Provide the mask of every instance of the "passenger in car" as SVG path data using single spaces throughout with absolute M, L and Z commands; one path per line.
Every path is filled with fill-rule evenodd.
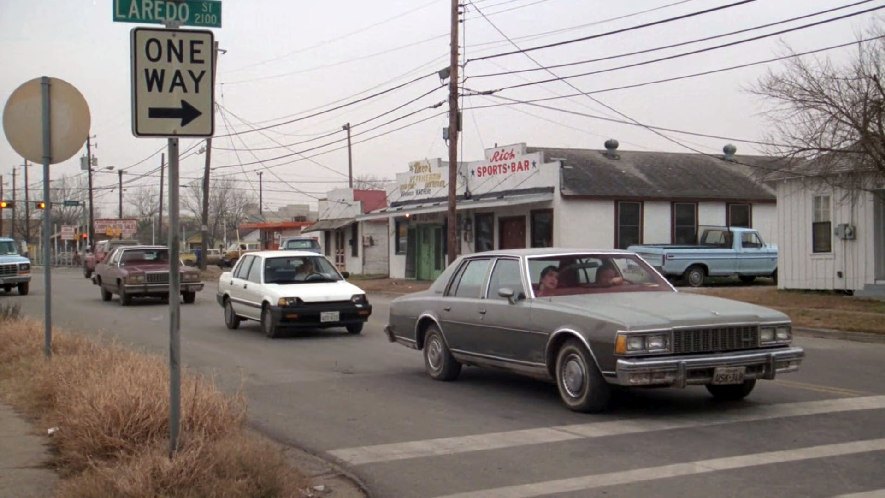
M 609 265 L 599 267 L 596 277 L 596 284 L 600 286 L 612 286 L 624 284 L 624 280 L 615 268 Z
M 541 297 L 554 295 L 555 291 L 558 286 L 558 277 L 559 271 L 557 267 L 552 265 L 546 267 L 541 271 L 538 288 L 536 296 Z

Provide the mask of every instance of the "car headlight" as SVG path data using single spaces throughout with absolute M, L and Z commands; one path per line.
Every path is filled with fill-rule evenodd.
M 775 327 L 760 327 L 760 342 L 763 343 L 770 342 L 774 341 L 775 337 Z
M 655 333 L 619 333 L 616 338 L 615 349 L 615 354 L 625 354 L 629 355 L 638 354 L 665 353 L 670 352 L 670 332 L 657 332 Z
M 183 281 L 186 282 L 195 282 L 199 281 L 200 277 L 200 275 L 196 273 L 184 273 L 183 276 Z
M 792 336 L 790 324 L 779 324 L 777 325 L 768 325 L 760 327 L 759 337 L 761 345 L 786 344 L 791 342 Z
M 24 263 L 20 265 L 19 266 L 19 272 L 24 273 L 29 273 L 30 269 L 30 264 L 28 263 Z
M 125 278 L 125 282 L 128 284 L 136 284 L 143 283 L 144 281 L 144 275 L 130 275 Z
M 282 307 L 293 306 L 303 304 L 303 302 L 300 298 L 296 297 L 282 297 L 278 299 L 278 306 Z
M 356 294 L 358 295 L 353 295 L 351 299 L 352 303 L 357 304 L 366 304 L 368 303 L 367 298 L 365 294 Z

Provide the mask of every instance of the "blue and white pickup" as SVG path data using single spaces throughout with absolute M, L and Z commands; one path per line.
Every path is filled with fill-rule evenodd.
M 777 264 L 778 254 L 777 247 L 771 244 L 765 244 L 757 231 L 753 229 L 732 227 L 701 227 L 698 245 L 633 245 L 626 249 L 638 254 L 667 278 L 681 278 L 691 287 L 700 287 L 707 276 L 738 276 L 744 283 L 752 283 L 758 276 L 770 277 L 777 281 Z
M 6 237 L 0 237 L 0 286 L 6 293 L 10 293 L 13 287 L 17 287 L 19 295 L 27 295 L 29 291 L 31 264 L 29 259 L 19 254 L 14 240 Z

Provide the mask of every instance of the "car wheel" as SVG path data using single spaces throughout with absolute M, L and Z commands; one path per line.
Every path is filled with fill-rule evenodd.
M 17 284 L 17 288 L 19 295 L 23 296 L 28 295 L 29 291 L 29 284 L 28 282 L 25 282 Z
M 778 282 L 778 273 L 776 269 L 775 270 L 771 275 L 771 279 L 772 278 L 774 284 L 777 284 Z
M 276 324 L 274 324 L 271 312 L 269 307 L 263 307 L 261 315 L 261 327 L 265 334 L 269 338 L 276 338 L 278 335 L 278 328 Z
M 684 274 L 684 279 L 689 286 L 694 287 L 699 287 L 703 285 L 706 273 L 703 267 L 699 265 L 694 265 L 689 267 Z
M 92 274 L 92 272 L 85 267 L 84 266 L 83 271 L 84 278 L 90 278 Z
M 100 292 L 102 301 L 106 302 L 111 300 L 112 298 L 112 293 L 104 288 L 105 287 L 100 287 Z
M 450 352 L 444 340 L 442 333 L 436 325 L 430 325 L 426 333 L 423 350 L 426 371 L 430 377 L 436 380 L 449 381 L 456 379 L 460 373 L 462 365 L 456 361 Z
M 356 335 L 361 333 L 363 329 L 363 323 L 360 323 L 356 324 L 351 324 L 346 326 L 346 328 L 349 334 L 351 334 Z
M 183 302 L 186 304 L 192 304 L 195 302 L 196 296 L 196 292 L 183 292 L 182 294 L 183 298 Z
M 579 412 L 596 412 L 604 410 L 607 406 L 611 396 L 611 388 L 600 373 L 588 351 L 576 340 L 572 339 L 566 342 L 560 349 L 556 358 L 556 381 L 561 399 L 569 409 Z
M 4 284 L 3 289 L 6 293 L 10 293 L 12 289 L 12 285 L 5 285 Z
M 741 384 L 727 385 L 707 385 L 705 386 L 710 393 L 715 399 L 725 401 L 737 401 L 746 397 L 754 389 L 756 382 L 755 378 L 754 379 L 746 380 Z
M 130 306 L 132 298 L 126 293 L 125 289 L 122 284 L 119 287 L 118 292 L 121 306 Z
M 755 281 L 756 277 L 751 275 L 743 275 L 739 276 L 740 281 L 745 284 L 751 284 Z
M 232 307 L 232 305 L 229 299 L 225 299 L 224 304 L 224 312 L 225 324 L 227 328 L 233 330 L 238 328 L 241 322 L 240 318 L 236 315 Z

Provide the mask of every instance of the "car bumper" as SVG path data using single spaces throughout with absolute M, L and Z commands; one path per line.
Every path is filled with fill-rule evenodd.
M 286 307 L 270 306 L 271 315 L 275 325 L 282 328 L 316 328 L 339 327 L 363 323 L 367 321 L 372 312 L 372 306 L 368 304 L 358 306 L 348 302 L 346 303 L 311 303 L 307 305 Z M 329 315 L 337 313 L 337 321 Z
M 124 287 L 126 294 L 135 296 L 142 295 L 161 296 L 168 295 L 170 286 L 167 284 L 126 284 Z M 204 288 L 204 283 L 180 283 L 180 292 L 195 292 L 200 291 Z
M 5 285 L 16 285 L 20 283 L 28 283 L 31 279 L 31 275 L 11 275 L 9 276 L 0 276 L 0 286 Z
M 777 374 L 797 371 L 804 356 L 804 349 L 797 347 L 788 347 L 766 350 L 756 350 L 686 357 L 656 358 L 622 358 L 617 360 L 615 375 L 611 382 L 620 385 L 628 386 L 657 385 L 684 387 L 688 385 L 704 385 L 713 383 L 714 370 L 718 367 L 745 367 L 744 379 L 774 379 Z

